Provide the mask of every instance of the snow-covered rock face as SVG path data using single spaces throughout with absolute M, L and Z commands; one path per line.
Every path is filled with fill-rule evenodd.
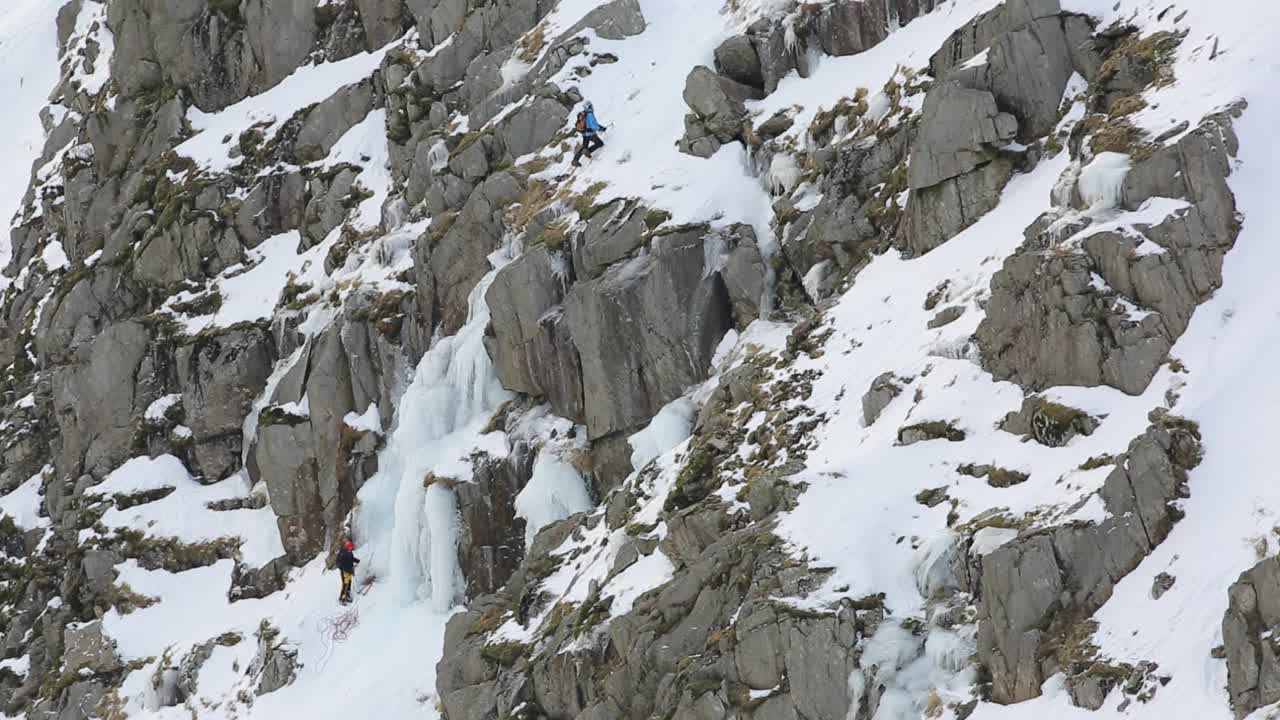
M 12 229 L 0 247 L 0 718 L 306 718 L 880 720 L 1108 716 L 1231 718 L 1277 703 L 1275 493 L 1266 420 L 1274 396 L 1276 178 L 1275 11 L 1269 2 L 1105 0 L 472 0 L 11 0 L 0 19 L 4 129 L 12 154 L 0 190 Z M 591 100 L 606 144 L 573 170 L 574 118 Z M 339 606 L 332 553 L 352 539 L 358 559 L 352 607 Z

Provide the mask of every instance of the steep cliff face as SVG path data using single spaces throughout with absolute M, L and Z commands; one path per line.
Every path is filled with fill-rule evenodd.
M 0 26 L 14 167 L 0 175 L 0 208 L 15 211 L 0 255 L 0 718 L 435 717 L 450 720 L 887 720 L 1082 716 L 1241 717 L 1280 701 L 1274 630 L 1273 491 L 1266 420 L 1274 400 L 1275 267 L 1276 62 L 1267 50 L 1280 13 L 1262 0 L 1223 9 L 1201 0 L 1156 7 L 1142 0 L 706 0 L 19 0 Z M 606 145 L 574 169 L 574 119 L 584 100 L 594 103 Z M 338 606 L 333 551 L 351 538 L 361 559 L 354 605 Z

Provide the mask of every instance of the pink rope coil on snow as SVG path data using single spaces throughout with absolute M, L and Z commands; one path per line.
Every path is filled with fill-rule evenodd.
M 319 664 L 319 669 L 322 673 L 337 644 L 345 642 L 359 622 L 359 606 L 355 606 L 340 614 L 318 619 L 316 628 L 324 643 L 324 648 Z

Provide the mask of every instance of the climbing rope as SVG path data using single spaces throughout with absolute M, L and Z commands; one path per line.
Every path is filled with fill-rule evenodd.
M 335 615 L 319 618 L 316 623 L 316 630 L 322 639 L 323 647 L 318 669 L 322 672 L 335 651 L 337 645 L 346 641 L 359 622 L 359 604 L 354 604 L 347 610 Z M 377 578 L 372 575 L 368 575 L 361 580 L 360 585 L 356 592 L 358 596 L 366 596 Z
M 355 605 L 345 612 L 335 615 L 318 619 L 316 628 L 323 641 L 323 649 L 319 664 L 319 671 L 322 672 L 332 656 L 337 644 L 345 642 L 359 622 L 359 606 Z

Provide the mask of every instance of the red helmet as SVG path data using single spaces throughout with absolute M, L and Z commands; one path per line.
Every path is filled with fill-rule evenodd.
M 353 550 L 354 546 L 353 542 L 349 541 L 345 542 L 344 547 L 347 550 Z

